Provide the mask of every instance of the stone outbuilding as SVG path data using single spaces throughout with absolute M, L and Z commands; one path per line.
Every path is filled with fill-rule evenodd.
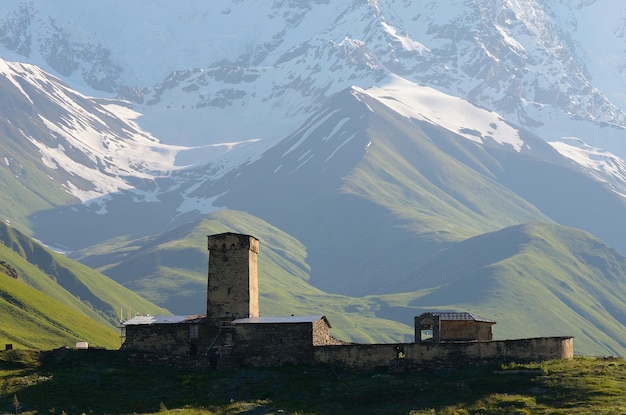
M 201 315 L 193 316 L 180 316 L 162 315 L 158 316 L 146 315 L 140 315 L 123 322 L 122 333 L 124 340 L 123 348 L 170 355 L 196 355 L 205 342 L 206 334 L 206 316 Z
M 331 326 L 327 318 L 321 314 L 313 316 L 261 317 L 254 317 L 234 320 L 232 324 L 235 330 L 235 343 L 233 354 L 240 356 L 247 356 L 246 361 L 251 364 L 257 365 L 263 362 L 273 364 L 296 363 L 314 363 L 313 347 L 323 345 L 335 345 L 343 343 L 331 337 L 330 332 Z
M 415 317 L 415 342 L 420 343 L 425 342 L 436 343 L 448 341 L 489 341 L 493 340 L 492 327 L 497 322 L 468 312 L 428 312 Z

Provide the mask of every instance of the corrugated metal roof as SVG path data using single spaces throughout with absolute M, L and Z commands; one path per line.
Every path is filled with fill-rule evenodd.
M 312 323 L 317 321 L 321 319 L 324 319 L 330 328 L 330 324 L 325 316 L 321 315 L 316 315 L 312 316 L 296 316 L 274 317 L 252 317 L 233 320 L 231 324 L 273 324 L 296 323 Z
M 162 324 L 196 323 L 202 322 L 207 316 L 201 315 L 186 316 L 170 315 L 139 315 L 141 316 L 136 316 L 122 323 L 122 325 L 139 325 Z
M 433 312 L 431 313 L 425 313 L 427 314 L 431 314 L 439 317 L 440 320 L 454 321 L 465 320 L 470 320 L 479 322 L 496 323 L 495 321 L 467 312 Z

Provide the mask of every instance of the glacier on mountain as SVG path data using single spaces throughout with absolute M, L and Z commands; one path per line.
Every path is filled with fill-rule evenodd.
M 608 169 L 604 166 L 579 159 L 592 148 L 601 148 L 619 158 L 626 158 L 624 104 L 624 46 L 626 7 L 620 1 L 553 2 L 544 0 L 496 1 L 431 0 L 418 3 L 391 0 L 330 2 L 318 0 L 295 2 L 221 0 L 217 2 L 176 4 L 163 0 L 148 5 L 117 0 L 105 3 L 64 0 L 58 2 L 7 0 L 0 5 L 0 43 L 3 59 L 30 62 L 58 76 L 72 88 L 93 97 L 129 99 L 136 115 L 118 114 L 134 133 L 132 150 L 108 136 L 80 129 L 77 124 L 61 127 L 50 121 L 49 126 L 62 139 L 83 150 L 99 168 L 78 166 L 60 146 L 51 149 L 33 139 L 48 166 L 60 166 L 97 184 L 89 191 L 68 183 L 66 189 L 84 201 L 121 189 L 133 190 L 125 175 L 147 179 L 164 176 L 186 165 L 213 164 L 218 175 L 270 148 L 303 123 L 334 94 L 351 87 L 372 94 L 403 113 L 414 112 L 471 140 L 492 139 L 520 150 L 522 143 L 514 125 L 532 132 L 555 144 L 563 137 L 576 137 L 589 145 L 572 159 L 588 169 Z M 451 103 L 464 101 L 487 109 L 482 114 L 491 118 L 480 123 Z M 396 87 L 394 102 L 380 94 L 390 94 L 389 78 L 406 84 Z M 411 101 L 406 101 L 411 82 L 432 95 L 414 92 Z M 435 92 L 446 105 L 435 115 Z M 573 152 L 562 145 L 553 146 L 567 156 Z M 98 169 L 114 177 L 98 180 Z M 98 143 L 77 143 L 75 136 Z M 111 105 L 103 105 L 99 111 L 111 111 Z M 610 176 L 622 174 L 616 168 Z

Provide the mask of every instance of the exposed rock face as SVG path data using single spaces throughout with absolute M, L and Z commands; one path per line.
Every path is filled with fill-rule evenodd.
M 166 109 L 182 109 L 185 113 L 205 116 L 208 110 L 263 112 L 262 107 L 270 107 L 282 117 L 293 117 L 293 123 L 285 126 L 279 134 L 286 133 L 334 93 L 354 85 L 369 87 L 394 74 L 460 97 L 503 114 L 513 122 L 531 130 L 551 130 L 555 114 L 578 120 L 624 124 L 623 110 L 606 96 L 619 96 L 597 86 L 606 78 L 620 79 L 623 63 L 618 46 L 599 44 L 603 32 L 593 26 L 600 6 L 593 2 L 579 3 L 530 0 L 511 2 L 446 0 L 416 3 L 384 1 L 338 4 L 322 1 L 290 2 L 223 2 L 224 7 L 217 11 L 213 5 L 173 6 L 165 2 L 148 7 L 129 6 L 117 11 L 101 5 L 76 4 L 76 15 L 39 2 L 10 2 L 0 9 L 0 43 L 7 50 L 29 62 L 43 65 L 75 84 L 81 84 L 146 105 L 145 111 L 163 117 Z M 618 40 L 624 37 L 623 18 L 612 17 L 605 30 Z M 259 132 L 254 123 L 234 130 L 247 138 Z M 167 34 L 159 35 L 159 24 L 168 24 Z M 604 53 L 609 55 L 591 61 L 588 57 Z M 214 126 L 214 131 L 228 131 L 224 126 Z M 230 122 L 222 116 L 214 121 Z
M 16 269 L 14 268 L 8 263 L 6 261 L 0 260 L 0 272 L 1 272 L 12 278 L 17 279 L 18 279 L 18 273 Z

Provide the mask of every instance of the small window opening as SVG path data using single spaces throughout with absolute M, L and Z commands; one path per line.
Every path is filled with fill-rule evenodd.
M 420 329 L 420 341 L 428 341 L 433 339 L 433 328 L 432 324 L 427 326 L 422 326 Z

